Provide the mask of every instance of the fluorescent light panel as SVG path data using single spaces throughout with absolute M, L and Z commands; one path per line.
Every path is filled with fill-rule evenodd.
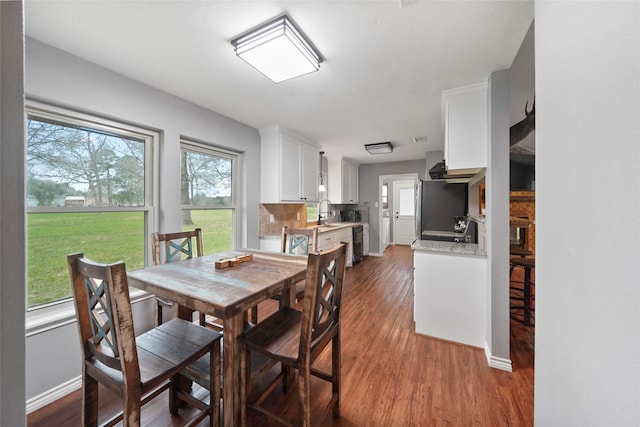
M 365 149 L 371 154 L 380 154 L 389 153 L 393 152 L 393 145 L 389 142 L 383 142 L 379 143 L 365 144 Z
M 320 56 L 288 17 L 284 15 L 266 23 L 251 31 L 235 39 L 231 42 L 235 49 L 236 55 L 270 79 L 277 83 L 310 73 L 318 70 L 322 60 Z

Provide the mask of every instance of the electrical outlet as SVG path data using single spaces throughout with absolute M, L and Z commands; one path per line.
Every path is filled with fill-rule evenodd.
M 269 217 L 269 221 L 271 222 L 275 222 L 275 219 L 273 214 L 270 214 Z

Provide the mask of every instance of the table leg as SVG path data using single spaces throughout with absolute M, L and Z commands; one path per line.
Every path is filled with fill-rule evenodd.
M 241 312 L 230 318 L 224 319 L 223 348 L 223 425 L 229 427 L 234 427 L 238 425 L 240 420 L 240 410 L 239 381 L 240 359 L 239 344 L 237 338 L 243 332 L 244 314 L 245 313 Z

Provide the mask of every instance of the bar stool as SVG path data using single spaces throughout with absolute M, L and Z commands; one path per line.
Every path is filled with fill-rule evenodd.
M 531 279 L 531 270 L 535 268 L 535 258 L 517 258 L 515 257 L 510 259 L 511 265 L 511 277 L 516 266 L 524 270 L 524 280 L 521 282 L 510 279 L 511 284 L 510 289 L 510 299 L 512 303 L 510 307 L 510 317 L 514 320 L 527 326 L 534 326 L 534 307 L 535 297 L 534 290 L 535 284 Z M 522 282 L 522 288 L 513 285 Z

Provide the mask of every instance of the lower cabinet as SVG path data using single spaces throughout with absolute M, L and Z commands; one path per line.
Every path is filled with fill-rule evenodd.
M 363 256 L 365 256 L 369 254 L 370 250 L 369 229 L 369 224 L 364 222 L 363 227 Z
M 484 348 L 486 341 L 486 314 L 487 294 L 486 279 L 486 257 L 454 255 L 414 250 L 414 316 L 416 333 L 422 334 L 469 345 Z
M 352 267 L 353 263 L 353 250 L 352 246 L 353 242 L 352 232 L 352 228 L 347 226 L 335 230 L 322 232 L 318 233 L 318 250 L 328 249 L 340 242 L 348 242 L 346 261 L 346 267 Z

